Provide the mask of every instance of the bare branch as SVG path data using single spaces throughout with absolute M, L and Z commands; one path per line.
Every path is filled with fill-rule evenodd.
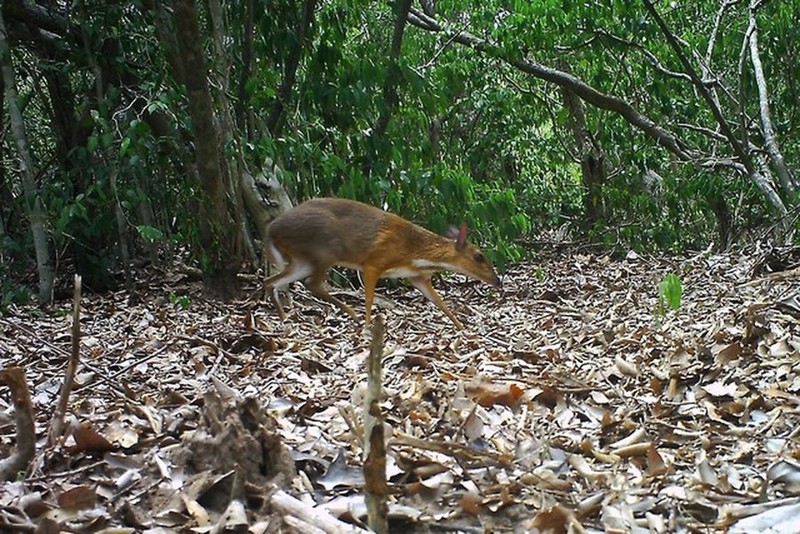
M 745 69 L 748 46 L 750 36 L 754 28 L 754 20 L 751 20 L 743 38 L 740 50 L 738 65 L 737 88 L 737 94 L 735 99 L 733 99 L 736 104 L 736 112 L 743 146 L 750 147 L 751 145 L 748 132 L 748 120 L 744 106 L 744 99 Z
M 656 56 L 642 45 L 625 39 L 615 35 L 603 29 L 598 29 L 596 33 L 614 42 L 639 50 L 650 62 L 654 69 L 666 76 L 691 82 L 691 78 L 686 73 L 673 71 L 663 66 Z
M 708 137 L 716 141 L 723 142 L 727 142 L 727 139 L 717 131 L 707 128 L 687 123 L 678 123 L 677 126 L 687 129 L 699 132 Z
M 668 27 L 655 8 L 651 0 L 645 0 L 644 5 L 662 32 L 689 76 L 714 115 L 722 133 L 728 141 L 735 154 L 751 175 L 755 172 L 752 162 L 731 129 L 729 124 L 723 115 L 716 101 L 691 65 L 678 40 Z
M 726 11 L 731 7 L 737 4 L 741 0 L 722 0 L 720 7 L 717 13 L 707 47 L 704 62 L 707 66 L 711 64 L 712 55 L 723 17 Z
M 51 445 L 54 444 L 61 439 L 64 428 L 64 422 L 70 395 L 73 389 L 75 376 L 80 362 L 80 312 L 81 290 L 81 277 L 75 274 L 74 281 L 73 310 L 73 318 L 71 336 L 71 353 L 68 361 L 64 379 L 50 426 L 48 440 Z
M 499 47 L 467 32 L 447 30 L 436 21 L 412 7 L 407 18 L 411 24 L 427 31 L 450 34 L 454 41 L 504 62 L 521 71 L 562 87 L 567 87 L 583 100 L 599 108 L 617 113 L 634 126 L 638 128 L 680 159 L 684 161 L 693 161 L 698 157 L 678 138 L 671 132 L 661 127 L 647 117 L 638 112 L 630 103 L 618 97 L 602 93 L 571 74 L 545 66 L 528 59 L 516 59 L 508 58 Z
M 759 95 L 759 106 L 765 145 L 773 167 L 779 179 L 782 189 L 786 195 L 790 196 L 797 192 L 800 186 L 786 164 L 778 144 L 777 135 L 773 126 L 770 114 L 768 90 L 758 46 L 758 31 L 756 17 L 756 6 L 757 2 L 753 0 L 749 11 L 750 25 L 754 30 L 750 33 L 749 44 L 750 54 Z

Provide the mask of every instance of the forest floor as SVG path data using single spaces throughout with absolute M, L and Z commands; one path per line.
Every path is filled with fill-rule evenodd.
M 609 256 L 560 247 L 506 272 L 500 291 L 454 274 L 435 280 L 435 286 L 467 327 L 460 332 L 411 286 L 379 287 L 377 307 L 386 320 L 383 366 L 391 531 L 562 532 L 800 531 L 800 277 L 798 255 L 771 256 L 760 253 L 697 254 L 684 257 Z M 283 324 L 250 281 L 250 299 L 224 304 L 203 299 L 198 279 L 178 269 L 148 270 L 134 293 L 84 294 L 81 306 L 81 359 L 66 419 L 67 439 L 48 447 L 46 439 L 70 352 L 72 302 L 62 302 L 51 312 L 16 308 L 0 320 L 1 367 L 14 363 L 25 370 L 35 409 L 37 449 L 29 470 L 0 488 L 0 530 L 59 532 L 308 532 L 305 512 L 329 514 L 360 526 L 363 519 L 362 420 L 370 332 L 347 316 L 315 300 L 300 284 L 293 287 L 294 304 Z M 9 389 L 0 385 L 0 458 L 14 451 L 15 425 Z M 678 275 L 684 287 L 680 308 L 659 313 L 658 285 L 668 272 Z M 338 294 L 363 314 L 363 292 L 339 289 Z M 275 496 L 297 498 L 298 516 L 286 511 Z

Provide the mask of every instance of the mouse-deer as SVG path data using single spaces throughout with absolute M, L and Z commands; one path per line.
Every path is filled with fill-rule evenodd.
M 352 308 L 329 293 L 324 286 L 331 266 L 339 266 L 362 270 L 365 293 L 365 320 L 369 325 L 376 284 L 380 278 L 406 278 L 443 312 L 460 330 L 464 327 L 431 285 L 431 275 L 438 270 L 464 274 L 499 288 L 501 283 L 491 263 L 478 248 L 467 242 L 466 224 L 459 229 L 452 228 L 446 237 L 438 235 L 400 217 L 369 205 L 351 200 L 331 198 L 319 198 L 306 201 L 277 217 L 268 227 L 269 250 L 273 260 L 283 270 L 265 280 L 264 285 L 281 317 L 285 320 L 285 313 L 279 300 L 278 292 L 292 282 L 309 278 L 308 287 L 314 295 L 335 305 L 353 317 L 357 317 Z

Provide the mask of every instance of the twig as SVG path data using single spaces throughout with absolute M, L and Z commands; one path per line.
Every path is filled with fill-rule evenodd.
M 382 315 L 377 315 L 372 331 L 372 339 L 367 363 L 368 385 L 365 397 L 364 422 L 364 458 L 365 496 L 368 518 L 368 527 L 378 534 L 388 534 L 388 508 L 387 499 L 388 491 L 386 477 L 386 451 L 384 431 L 384 419 L 380 406 L 382 395 L 382 372 L 381 365 L 384 343 L 384 323 Z
M 166 344 L 142 358 L 138 359 L 112 374 L 107 376 L 97 375 L 100 379 L 113 384 L 113 380 L 126 373 L 131 369 L 154 358 L 172 345 L 170 344 Z M 76 392 L 81 390 L 91 385 L 91 381 L 82 385 L 74 390 Z
M 494 461 L 499 465 L 510 465 L 513 460 L 513 455 L 493 452 L 485 450 L 474 449 L 468 446 L 450 441 L 439 441 L 420 439 L 401 432 L 395 432 L 392 439 L 396 443 L 426 450 L 431 450 L 445 454 L 455 458 L 460 457 L 467 460 L 478 460 L 484 462 L 488 460 Z
M 747 282 L 740 285 L 740 287 L 745 287 L 753 285 L 756 285 L 767 282 L 772 282 L 790 280 L 795 280 L 800 278 L 800 266 L 791 270 L 775 272 L 765 276 Z
M 75 275 L 75 280 L 73 304 L 73 317 L 71 347 L 71 353 L 68 363 L 66 372 L 59 399 L 52 420 L 48 440 L 49 444 L 52 445 L 61 437 L 64 425 L 64 421 L 70 394 L 72 390 L 74 379 L 80 360 L 80 321 L 81 276 Z
M 30 483 L 39 482 L 66 477 L 73 477 L 78 474 L 83 472 L 90 471 L 107 463 L 106 460 L 99 460 L 99 461 L 77 468 L 59 472 L 27 478 L 25 482 Z

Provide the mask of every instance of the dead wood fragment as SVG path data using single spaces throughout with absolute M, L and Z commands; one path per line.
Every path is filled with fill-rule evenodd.
M 364 458 L 365 500 L 367 508 L 369 527 L 378 534 L 388 533 L 388 515 L 386 469 L 386 450 L 384 432 L 384 418 L 381 412 L 380 404 L 382 397 L 382 375 L 381 362 L 384 344 L 384 323 L 382 315 L 377 315 L 372 330 L 372 340 L 367 363 L 368 375 L 368 384 L 365 398 L 364 421 Z
M 331 516 L 327 512 L 314 507 L 295 498 L 281 490 L 277 490 L 272 496 L 270 500 L 273 510 L 297 518 L 304 523 L 315 526 L 311 530 L 299 532 L 317 532 L 321 531 L 327 534 L 349 534 L 362 533 L 366 531 L 352 525 L 343 522 Z
M 34 456 L 36 439 L 33 410 L 29 391 L 24 371 L 21 367 L 13 366 L 0 372 L 0 383 L 7 385 L 10 390 L 15 412 L 16 432 L 16 452 L 0 462 L 0 480 L 11 480 L 17 477 L 18 473 L 26 470 L 30 461 Z
M 64 426 L 64 420 L 70 395 L 73 385 L 75 376 L 80 360 L 80 320 L 81 278 L 79 275 L 75 275 L 74 280 L 73 310 L 71 340 L 71 352 L 60 394 L 54 413 L 50 428 L 48 439 L 49 444 L 52 445 L 62 438 Z

